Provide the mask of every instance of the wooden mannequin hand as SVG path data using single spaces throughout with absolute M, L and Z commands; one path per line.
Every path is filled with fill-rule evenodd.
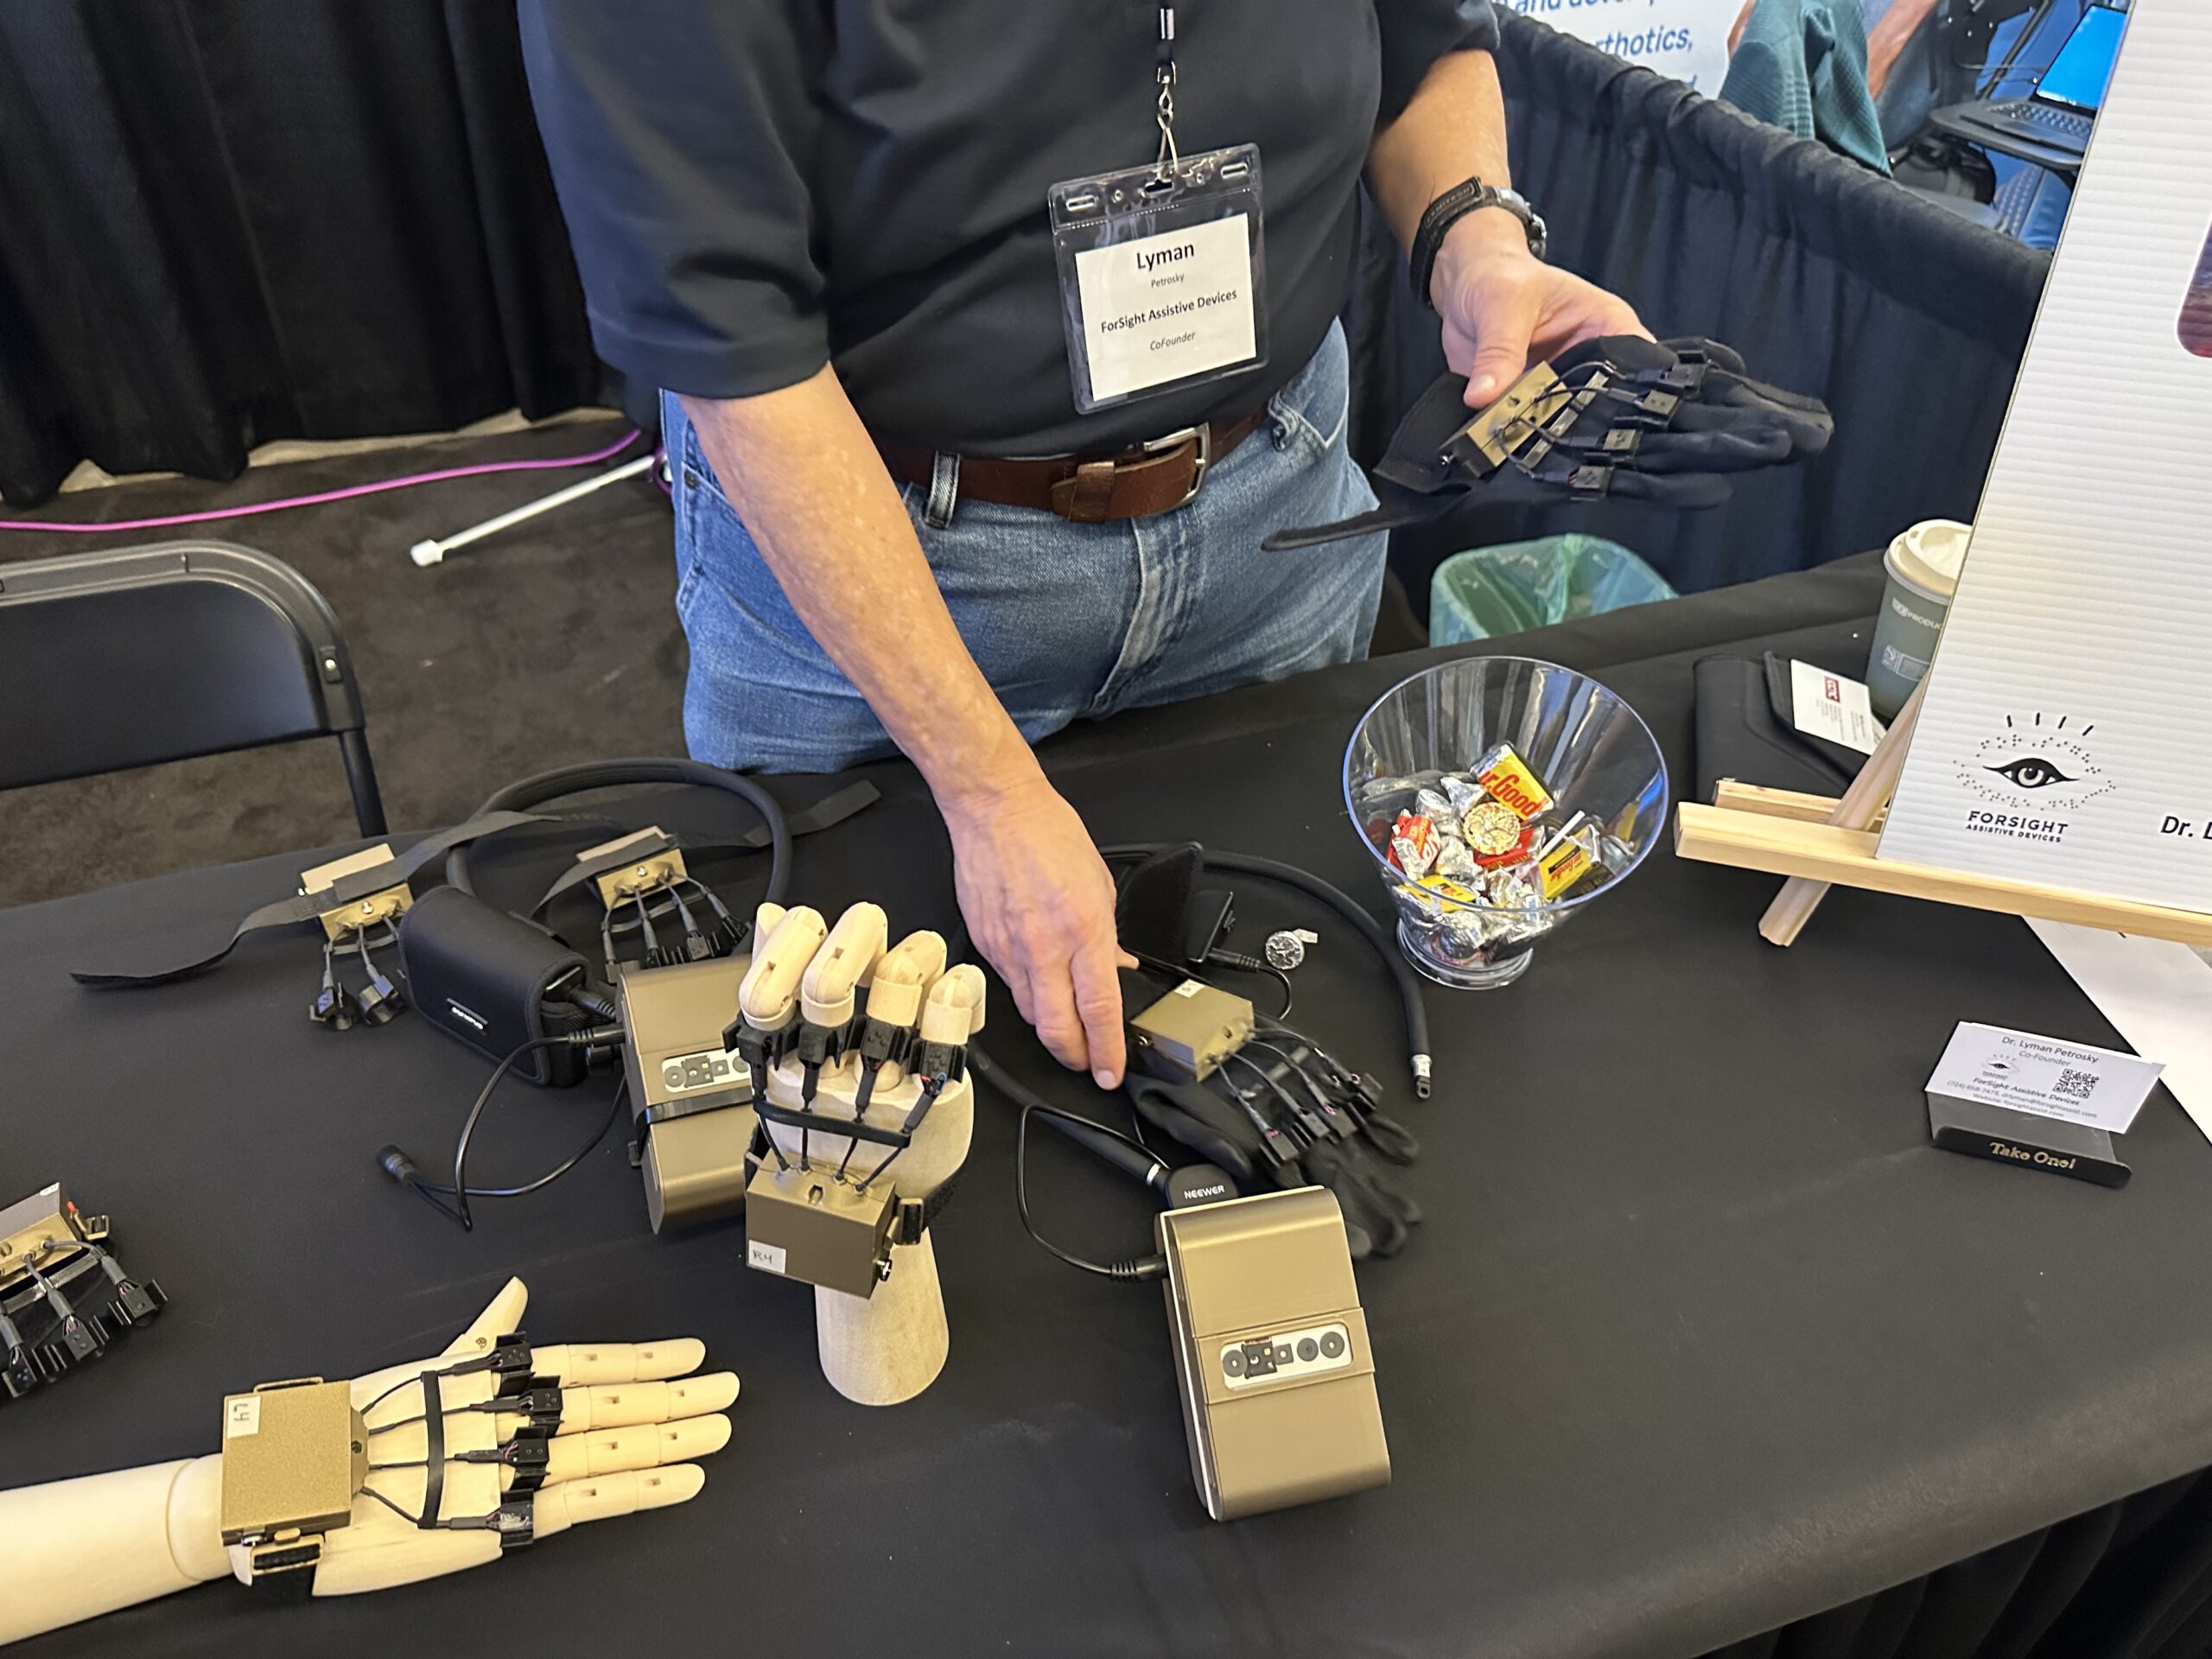
M 0 1644 L 194 1586 L 231 1573 L 247 1577 L 246 1551 L 226 1549 L 221 1541 L 222 1457 L 216 1453 L 0 1492 Z M 738 1380 L 728 1373 L 688 1376 L 704 1357 L 701 1343 L 684 1339 L 646 1344 L 537 1346 L 531 1352 L 531 1370 L 562 1383 L 561 1420 L 548 1448 L 545 1483 L 529 1502 L 534 1536 L 541 1539 L 577 1523 L 683 1502 L 702 1490 L 704 1477 L 690 1460 L 726 1445 Z M 374 1497 L 356 1497 L 348 1526 L 327 1533 L 312 1588 L 320 1596 L 386 1588 L 481 1564 L 501 1553 L 498 1532 L 423 1530 Z M 490 1352 L 499 1337 L 518 1330 L 527 1293 L 513 1280 L 442 1355 L 362 1376 L 350 1384 L 353 1402 L 366 1410 L 372 1462 L 420 1464 L 428 1448 L 421 1424 L 391 1426 L 422 1411 L 421 1374 Z M 493 1397 L 492 1373 L 474 1371 L 442 1381 L 446 1454 L 495 1447 L 512 1435 L 516 1417 L 461 1408 Z M 500 1464 L 446 1462 L 441 1516 L 486 1516 L 499 1507 L 514 1477 Z M 419 1513 L 426 1478 L 420 1466 L 372 1472 L 370 1484 L 411 1516 Z
M 883 912 L 872 904 L 849 908 L 827 933 L 805 971 L 809 1011 L 851 1015 L 856 986 L 868 984 L 868 1014 L 914 1033 L 917 1045 L 926 1040 L 963 1047 L 984 1023 L 985 993 L 982 970 L 968 963 L 947 969 L 944 940 L 934 933 L 917 931 L 886 950 Z M 972 1094 L 964 1077 L 946 1084 L 899 1160 L 896 1188 L 907 1197 L 925 1198 L 957 1172 L 966 1156 L 972 1128 Z M 769 1131 L 787 1157 L 844 1169 L 852 1179 L 862 1179 L 888 1148 L 818 1129 L 772 1123 Z M 924 1085 L 896 1059 L 886 1062 L 876 1074 L 862 1119 L 871 1126 L 890 1128 L 902 1125 L 920 1101 Z M 819 1072 L 812 1107 L 830 1124 L 855 1116 L 863 1073 L 861 1056 L 852 1053 Z M 781 1062 L 768 1076 L 768 1096 L 772 1103 L 796 1109 L 804 1101 L 805 1070 L 795 1057 Z
M 721 1449 L 731 1434 L 725 1410 L 738 1396 L 738 1379 L 728 1372 L 690 1376 L 704 1357 L 703 1344 L 684 1338 L 651 1344 L 537 1346 L 532 1351 L 532 1371 L 563 1387 L 559 1430 L 549 1442 L 544 1484 L 531 1500 L 534 1536 L 540 1540 L 579 1523 L 683 1503 L 699 1493 L 705 1477 L 692 1459 Z M 473 1324 L 438 1357 L 361 1376 L 351 1384 L 353 1403 L 366 1409 L 372 1488 L 383 1497 L 357 1496 L 349 1526 L 327 1535 L 313 1589 L 318 1597 L 383 1589 L 480 1565 L 502 1553 L 497 1532 L 423 1529 L 387 1505 L 419 1516 L 426 1487 L 423 1372 L 490 1351 L 499 1337 L 518 1330 L 528 1293 L 519 1280 L 511 1280 Z M 498 1384 L 490 1372 L 448 1377 L 440 1383 L 446 1458 L 440 1517 L 481 1516 L 499 1509 L 516 1476 L 499 1464 L 452 1461 L 457 1452 L 489 1451 L 512 1439 L 518 1415 L 467 1408 L 493 1399 Z M 246 1578 L 246 1550 L 232 1549 L 233 1572 Z

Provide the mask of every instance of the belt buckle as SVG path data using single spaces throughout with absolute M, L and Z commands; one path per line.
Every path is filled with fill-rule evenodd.
M 1195 442 L 1196 453 L 1193 475 L 1189 490 L 1183 498 L 1165 511 L 1174 511 L 1190 504 L 1198 496 L 1210 469 L 1211 459 L 1211 424 L 1200 424 L 1176 431 L 1140 446 L 1147 455 L 1164 454 L 1185 444 Z

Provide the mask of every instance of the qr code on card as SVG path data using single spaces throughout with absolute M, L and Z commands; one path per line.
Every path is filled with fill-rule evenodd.
M 2098 1080 L 2095 1072 L 2068 1069 L 2063 1071 L 2051 1090 L 2056 1096 L 2077 1101 L 2087 1101 L 2094 1094 Z

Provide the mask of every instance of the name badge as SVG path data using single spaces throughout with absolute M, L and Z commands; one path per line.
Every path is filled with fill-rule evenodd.
M 1264 269 L 1258 150 L 1249 145 L 1054 185 L 1049 197 L 1075 405 L 1085 414 L 1142 396 L 1175 390 L 1259 366 L 1267 360 Z

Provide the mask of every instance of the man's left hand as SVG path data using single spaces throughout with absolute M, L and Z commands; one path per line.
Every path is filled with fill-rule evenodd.
M 1628 303 L 1588 282 L 1535 258 L 1520 221 L 1505 210 L 1483 207 L 1461 218 L 1445 237 L 1433 269 L 1430 296 L 1443 321 L 1442 340 L 1450 369 L 1468 378 L 1465 403 L 1474 410 L 1486 407 L 1518 379 L 1533 362 L 1548 359 L 1575 343 L 1608 334 L 1650 336 Z

